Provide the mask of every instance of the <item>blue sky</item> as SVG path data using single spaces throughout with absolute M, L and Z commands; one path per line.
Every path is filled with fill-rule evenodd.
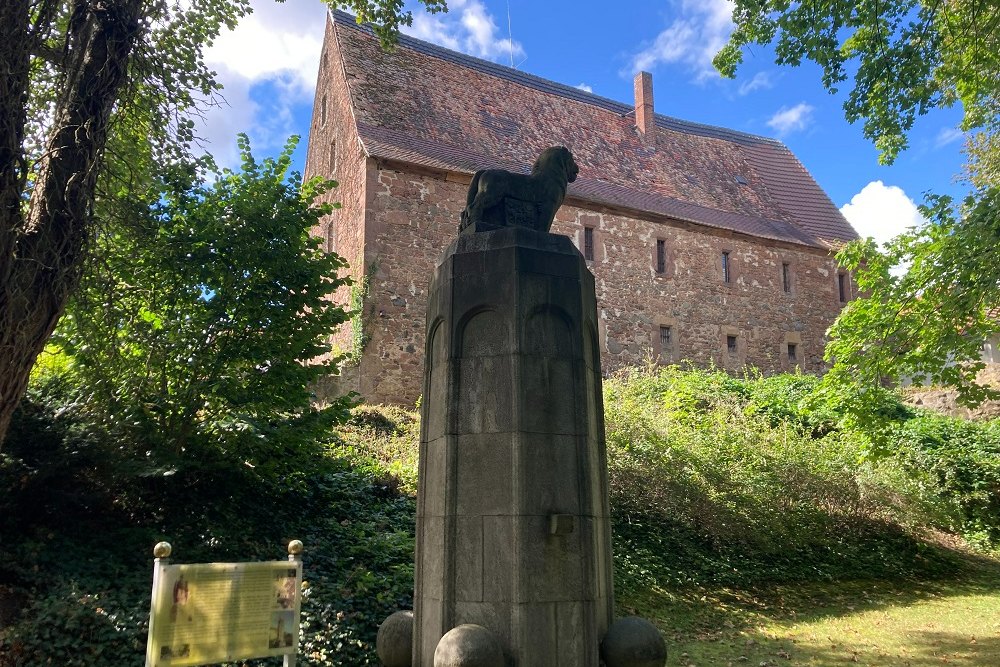
M 794 152 L 861 234 L 883 240 L 920 221 L 912 201 L 920 201 L 926 191 L 959 195 L 966 189 L 954 179 L 962 168 L 964 138 L 955 128 L 961 117 L 959 109 L 935 111 L 920 119 L 910 138 L 911 147 L 891 167 L 880 166 L 871 144 L 863 138 L 860 124 L 848 125 L 843 116 L 844 93 L 830 95 L 821 87 L 819 69 L 809 64 L 796 68 L 778 68 L 768 48 L 749 51 L 735 81 L 722 79 L 711 67 L 711 58 L 729 35 L 731 6 L 727 0 L 636 0 L 618 5 L 577 0 L 451 0 L 448 14 L 428 15 L 414 5 L 414 36 L 563 83 L 586 88 L 596 94 L 631 104 L 633 74 L 643 69 L 652 73 L 657 113 L 779 138 Z M 254 13 L 209 49 L 207 59 L 225 86 L 225 104 L 207 111 L 202 129 L 208 148 L 224 163 L 235 162 L 235 133 L 247 131 L 258 156 L 278 152 L 289 134 L 300 134 L 299 165 L 305 152 L 326 9 L 319 0 L 290 0 L 284 4 L 253 0 Z

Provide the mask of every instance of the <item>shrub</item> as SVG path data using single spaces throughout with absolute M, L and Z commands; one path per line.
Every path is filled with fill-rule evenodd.
M 863 434 L 837 428 L 835 413 L 811 414 L 794 398 L 807 395 L 814 381 L 797 376 L 735 380 L 718 371 L 684 371 L 666 368 L 628 371 L 605 382 L 605 394 L 612 505 L 619 537 L 630 542 L 627 553 L 650 555 L 637 569 L 660 567 L 659 573 L 675 580 L 692 579 L 737 583 L 755 579 L 789 579 L 887 573 L 923 567 L 915 557 L 924 548 L 910 530 L 953 520 L 954 508 L 926 489 L 935 487 L 934 480 L 922 470 L 904 468 L 895 458 L 868 458 Z M 654 554 L 669 553 L 672 564 Z
M 412 607 L 415 500 L 385 482 L 393 477 L 383 466 L 337 444 L 310 448 L 311 456 L 298 452 L 296 477 L 265 475 L 249 466 L 207 462 L 203 468 L 187 467 L 168 475 L 135 473 L 135 462 L 102 431 L 84 421 L 71 405 L 35 388 L 16 414 L 0 466 L 0 521 L 0 594 L 30 601 L 10 627 L 0 629 L 0 667 L 25 667 L 45 664 L 137 667 L 143 663 L 153 545 L 164 538 L 174 546 L 173 562 L 249 561 L 281 558 L 288 539 L 303 540 L 307 587 L 302 609 L 301 665 L 376 665 L 374 642 L 378 624 L 394 610 Z M 281 661 L 251 661 L 246 664 L 276 665 Z
M 961 512 L 960 517 L 948 527 L 965 535 L 982 546 L 989 546 L 1000 541 L 1000 420 L 984 423 L 979 423 L 925 412 L 896 426 L 896 439 L 900 443 L 902 460 L 912 470 L 932 476 L 941 494 L 956 504 Z

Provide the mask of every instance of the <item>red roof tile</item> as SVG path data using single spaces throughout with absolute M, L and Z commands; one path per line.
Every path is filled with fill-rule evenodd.
M 597 204 L 615 206 L 772 239 L 818 247 L 837 246 L 858 236 L 795 156 L 781 143 L 773 139 L 656 115 L 656 143 L 643 139 L 634 128 L 634 107 L 402 35 L 397 49 L 384 53 L 372 33 L 343 12 L 332 12 L 335 34 L 339 41 L 359 135 L 368 155 L 440 169 L 468 173 L 487 167 L 527 171 L 538 152 L 559 143 L 572 149 L 581 174 L 568 196 Z

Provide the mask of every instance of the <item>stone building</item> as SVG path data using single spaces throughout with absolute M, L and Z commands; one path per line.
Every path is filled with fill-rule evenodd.
M 541 149 L 558 144 L 570 147 L 581 169 L 551 230 L 573 239 L 596 278 L 604 372 L 651 359 L 739 370 L 750 365 L 768 373 L 794 369 L 820 371 L 825 332 L 853 290 L 850 276 L 838 270 L 831 252 L 857 235 L 792 152 L 773 139 L 655 114 L 650 74 L 636 76 L 634 105 L 625 104 L 403 36 L 394 52 L 383 53 L 376 38 L 347 14 L 335 12 L 328 17 L 304 176 L 334 177 L 340 184 L 328 197 L 343 204 L 315 232 L 350 263 L 356 285 L 337 296 L 345 302 L 363 303 L 361 314 L 334 337 L 338 348 L 356 352 L 357 365 L 346 370 L 342 382 L 372 402 L 413 403 L 421 393 L 426 289 L 436 261 L 455 236 L 471 176 L 477 169 L 497 167 L 526 172 Z

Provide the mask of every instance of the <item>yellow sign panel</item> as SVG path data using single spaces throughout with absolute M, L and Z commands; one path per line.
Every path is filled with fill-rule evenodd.
M 276 561 L 253 563 L 221 563 L 166 565 L 161 567 L 154 580 L 149 642 L 147 648 L 147 667 L 185 667 L 225 662 L 239 659 L 296 654 L 298 640 L 302 562 Z

